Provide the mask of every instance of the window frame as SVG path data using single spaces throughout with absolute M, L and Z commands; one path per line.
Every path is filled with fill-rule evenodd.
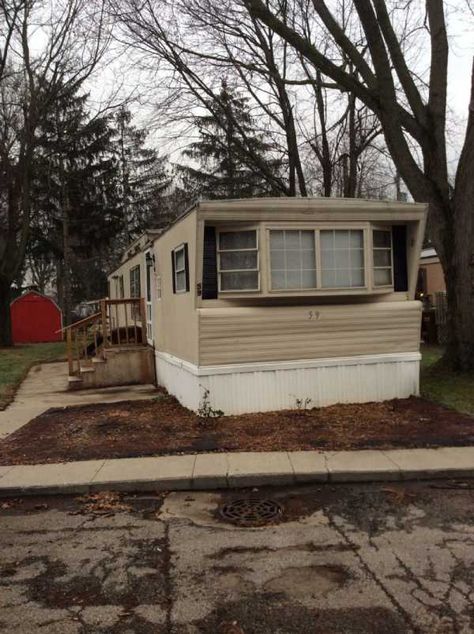
M 394 262 L 393 257 L 394 253 L 393 246 L 393 240 L 392 225 L 388 226 L 379 225 L 371 223 L 370 231 L 371 239 L 371 260 L 372 282 L 372 290 L 376 292 L 379 291 L 389 290 L 394 288 Z M 375 271 L 380 269 L 385 270 L 389 267 L 385 266 L 375 266 L 375 250 L 387 251 L 388 247 L 374 247 L 374 231 L 380 231 L 389 233 L 390 237 L 390 268 L 391 280 L 389 284 L 376 284 L 375 279 Z
M 141 298 L 141 268 L 140 263 L 130 268 L 129 273 L 130 298 Z M 136 289 L 132 288 L 132 273 L 134 276 L 138 270 L 138 280 L 133 281 L 133 287 L 135 286 L 138 281 L 138 295 L 134 294 Z
M 189 292 L 188 284 L 187 280 L 189 275 L 189 270 L 188 272 L 189 265 L 186 258 L 186 243 L 182 243 L 176 247 L 172 250 L 173 260 L 173 288 L 174 294 L 183 294 Z M 177 277 L 178 273 L 184 273 L 184 279 L 185 283 L 183 289 L 178 290 L 178 279 Z M 178 270 L 177 263 L 177 255 L 181 250 L 183 254 L 183 267 Z
M 239 294 L 257 293 L 261 292 L 261 281 L 260 252 L 261 244 L 259 227 L 255 225 L 238 226 L 216 228 L 216 244 L 217 266 L 218 295 L 223 294 L 227 295 L 232 294 Z M 257 269 L 227 269 L 221 270 L 220 261 L 221 263 L 221 253 L 232 253 L 235 252 L 256 252 L 257 256 Z M 247 249 L 234 249 L 220 250 L 220 237 L 221 233 L 239 233 L 253 231 L 256 237 L 256 244 L 255 248 Z M 257 287 L 250 289 L 221 289 L 221 273 L 242 273 L 249 272 L 257 272 Z

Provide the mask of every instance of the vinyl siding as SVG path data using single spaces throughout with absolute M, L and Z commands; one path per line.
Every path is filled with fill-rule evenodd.
M 274 306 L 245 308 L 199 309 L 199 364 L 203 365 L 327 358 L 402 352 L 414 352 L 419 350 L 421 303 L 414 301 L 404 302 L 376 302 L 359 305 L 321 306 L 308 305 L 304 306 L 280 307 Z M 311 318 L 311 311 L 318 314 L 318 318 Z

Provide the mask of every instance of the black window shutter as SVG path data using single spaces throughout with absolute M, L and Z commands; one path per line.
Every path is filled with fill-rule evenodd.
M 175 272 L 175 252 L 173 251 L 171 251 L 172 269 L 172 280 L 173 292 L 175 295 L 176 291 L 176 287 Z
M 205 226 L 204 233 L 203 258 L 202 299 L 217 299 L 218 295 L 217 270 L 216 232 L 215 227 L 209 226 Z
M 406 292 L 408 289 L 407 253 L 407 229 L 406 225 L 393 225 L 392 230 L 393 258 L 394 276 L 394 291 Z
M 186 290 L 187 293 L 190 289 L 189 272 L 189 266 L 188 249 L 188 245 L 186 242 L 184 245 L 184 256 L 185 270 Z

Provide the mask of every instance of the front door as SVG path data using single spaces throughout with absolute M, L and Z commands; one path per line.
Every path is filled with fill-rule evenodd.
M 152 298 L 153 276 L 153 263 L 150 250 L 145 255 L 146 277 L 146 319 L 147 341 L 149 345 L 153 345 L 153 313 Z

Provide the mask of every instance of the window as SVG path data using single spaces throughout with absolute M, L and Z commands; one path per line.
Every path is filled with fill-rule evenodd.
M 141 296 L 140 268 L 139 264 L 130 270 L 130 297 L 132 298 Z
M 124 280 L 123 275 L 121 275 L 117 277 L 116 282 L 116 297 L 119 298 L 124 298 L 125 295 L 124 290 Z
M 242 231 L 225 231 L 219 232 L 218 247 L 218 257 L 219 291 L 250 291 L 259 289 L 259 274 L 257 230 L 244 230 Z
M 272 289 L 312 289 L 316 287 L 315 231 L 310 230 L 270 230 L 270 249 L 271 283 Z
M 189 291 L 188 263 L 187 244 L 183 244 L 175 249 L 172 253 L 173 277 L 173 287 L 174 293 L 183 293 Z
M 378 287 L 383 286 L 390 286 L 393 284 L 392 247 L 392 235 L 391 230 L 373 229 L 373 258 L 374 280 L 374 286 Z
M 352 288 L 363 287 L 365 283 L 364 264 L 364 234 L 362 229 L 348 230 L 320 230 L 321 265 L 321 284 L 323 288 Z

